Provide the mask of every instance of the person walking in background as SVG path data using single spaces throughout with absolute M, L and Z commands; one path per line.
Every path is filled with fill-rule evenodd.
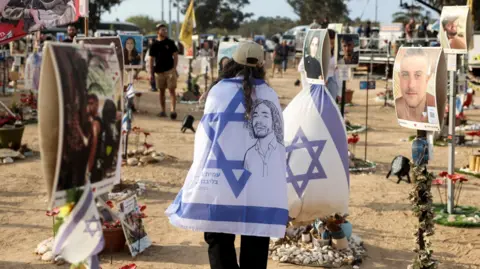
M 285 62 L 287 58 L 288 60 L 288 47 L 286 44 L 286 40 L 283 40 L 281 43 L 276 45 L 273 55 L 274 60 L 272 74 L 272 78 L 274 78 L 275 72 L 278 69 L 280 73 L 282 78 L 283 78 L 283 73 L 285 69 L 286 71 L 286 64 Z
M 67 30 L 67 38 L 62 41 L 65 43 L 73 43 L 73 41 L 77 34 L 77 30 L 75 26 L 71 24 L 69 24 Z
M 371 22 L 369 21 L 367 21 L 367 26 L 366 26 L 364 34 L 365 34 L 365 37 L 370 38 L 371 36 Z
M 170 93 L 170 99 L 171 103 L 170 112 L 170 117 L 173 121 L 177 118 L 176 107 L 176 94 L 175 92 L 177 84 L 177 70 L 176 72 L 178 61 L 178 50 L 174 42 L 168 38 L 167 28 L 165 24 L 159 24 L 157 27 L 157 40 L 152 45 L 148 54 L 153 58 L 150 64 L 150 69 L 154 70 L 154 74 L 156 85 L 160 93 L 160 98 L 161 112 L 157 115 L 160 117 L 166 117 L 166 98 L 165 94 L 167 87 Z
M 151 67 L 151 63 L 153 63 L 153 60 L 149 53 L 154 42 L 154 40 L 153 39 L 149 39 L 148 43 L 149 47 L 146 53 L 145 58 L 145 65 L 147 74 L 149 74 L 150 78 L 151 91 L 154 92 L 158 91 L 157 90 L 154 73 L 154 71 Z

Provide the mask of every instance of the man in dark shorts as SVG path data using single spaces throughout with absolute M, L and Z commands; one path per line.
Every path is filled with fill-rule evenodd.
M 153 74 L 149 75 L 155 77 L 156 85 L 160 93 L 160 99 L 161 111 L 158 116 L 161 117 L 166 117 L 166 101 L 165 92 L 167 88 L 169 89 L 171 102 L 170 117 L 172 120 L 176 120 L 177 114 L 175 110 L 176 106 L 176 96 L 175 92 L 177 84 L 177 71 L 176 71 L 178 60 L 178 50 L 174 42 L 170 39 L 168 37 L 166 25 L 160 23 L 157 27 L 157 40 L 152 45 L 148 54 L 153 58 L 150 62 L 150 70 L 153 70 Z

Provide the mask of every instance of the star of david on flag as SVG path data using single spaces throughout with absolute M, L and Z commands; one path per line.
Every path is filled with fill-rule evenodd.
M 87 183 L 81 197 L 65 221 L 60 228 L 55 238 L 53 249 L 54 255 L 61 255 L 68 263 L 77 264 L 86 261 L 90 268 L 95 269 L 99 268 L 97 254 L 103 250 L 104 246 L 104 239 L 99 215 L 94 198 L 90 183 Z
M 230 102 L 224 112 L 207 114 L 203 117 L 201 122 L 203 125 L 207 135 L 211 142 L 211 149 L 216 159 L 207 158 L 204 168 L 213 169 L 220 169 L 223 173 L 235 196 L 238 197 L 243 190 L 251 175 L 251 173 L 244 169 L 243 161 L 237 160 L 228 160 L 219 143 L 219 139 L 228 124 L 232 122 L 245 122 L 245 113 L 236 113 L 238 107 L 244 105 L 243 92 L 238 90 L 237 93 Z M 241 172 L 240 178 L 238 180 L 234 172 L 236 170 Z M 216 128 L 212 128 L 212 124 L 217 124 Z M 211 150 L 207 150 L 208 153 Z
M 333 213 L 348 213 L 349 187 L 349 169 L 347 136 L 344 121 L 333 99 L 324 85 L 318 84 L 308 85 L 294 98 L 284 111 L 285 133 L 285 141 L 287 156 L 287 165 L 286 169 L 288 189 L 289 216 L 296 222 L 308 222 L 320 217 L 329 215 Z

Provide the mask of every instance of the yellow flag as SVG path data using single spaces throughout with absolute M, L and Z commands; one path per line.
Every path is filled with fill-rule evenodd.
M 192 38 L 193 34 L 193 31 L 196 26 L 195 14 L 194 7 L 194 0 L 191 0 L 190 4 L 186 12 L 183 24 L 180 32 L 180 36 L 179 38 L 185 48 L 191 48 L 193 44 Z

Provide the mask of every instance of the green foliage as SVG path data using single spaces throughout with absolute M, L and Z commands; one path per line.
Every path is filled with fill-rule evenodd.
M 238 29 L 243 21 L 254 14 L 241 12 L 246 5 L 250 4 L 249 0 L 195 0 L 195 11 L 197 32 L 202 33 L 209 29 L 216 28 L 224 29 L 230 31 Z M 183 6 L 182 13 L 185 14 L 190 1 L 190 0 L 183 0 Z
M 348 0 L 324 0 L 320 1 L 316 0 L 286 0 L 293 8 L 295 13 L 300 17 L 300 22 L 303 24 L 311 24 L 315 18 L 319 22 L 326 18 L 331 22 L 341 23 L 351 21 L 348 17 L 349 12 L 347 6 Z
M 424 8 L 421 6 L 413 6 L 412 8 L 407 11 L 403 11 L 395 12 L 392 16 L 392 22 L 397 23 L 408 23 L 411 18 L 414 18 L 417 23 L 422 22 L 425 16 L 424 12 Z
M 155 20 L 149 16 L 143 15 L 135 15 L 137 16 L 132 16 L 127 18 L 126 21 L 134 24 L 140 28 L 144 34 L 154 34 L 156 31 L 156 25 L 161 22 Z
M 94 33 L 97 29 L 97 27 L 100 22 L 101 16 L 104 12 L 109 12 L 113 6 L 120 4 L 123 0 L 89 0 L 89 30 L 92 30 Z

